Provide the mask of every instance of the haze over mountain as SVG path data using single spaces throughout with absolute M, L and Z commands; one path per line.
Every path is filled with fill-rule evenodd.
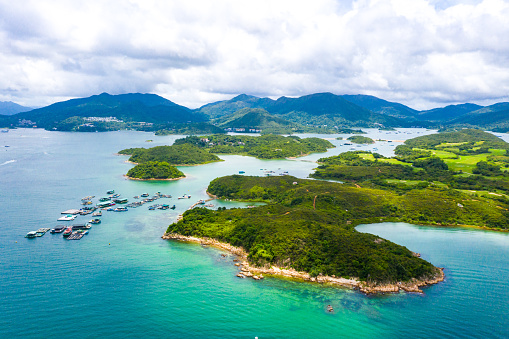
M 0 101 L 0 115 L 11 115 L 32 110 L 34 108 L 28 107 L 26 107 L 13 102 L 7 101 Z

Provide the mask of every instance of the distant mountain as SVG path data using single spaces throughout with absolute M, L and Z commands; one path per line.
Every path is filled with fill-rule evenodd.
M 359 106 L 367 109 L 373 112 L 404 119 L 415 118 L 418 114 L 420 112 L 409 107 L 399 103 L 391 102 L 378 98 L 374 96 L 366 95 L 342 95 L 341 97 Z
M 437 108 L 425 111 L 420 111 L 418 115 L 418 120 L 439 121 L 449 121 L 469 113 L 483 108 L 484 107 L 479 105 L 468 103 L 456 105 L 451 105 L 441 108 Z
M 228 101 L 222 101 L 203 106 L 196 111 L 206 114 L 210 117 L 213 118 L 231 114 L 243 108 L 261 108 L 273 114 L 292 122 L 304 125 L 325 125 L 372 126 L 377 123 L 389 126 L 398 126 L 403 123 L 400 119 L 372 112 L 349 101 L 344 99 L 340 96 L 329 93 L 318 93 L 295 98 L 282 97 L 276 100 L 245 95 L 240 95 Z
M 271 106 L 266 109 L 271 113 L 280 115 L 288 120 L 304 124 L 313 124 L 317 125 L 322 124 L 334 125 L 363 126 L 371 126 L 374 124 L 381 124 L 387 126 L 398 126 L 402 124 L 401 120 L 396 118 L 373 112 L 344 99 L 340 96 L 329 93 L 318 93 L 295 98 L 281 97 Z
M 103 92 L 102 94 L 80 99 L 73 99 L 23 113 L 19 113 L 15 117 L 19 119 L 26 119 L 35 122 L 39 127 L 50 128 L 62 121 L 72 117 L 115 117 L 118 119 L 129 122 L 135 121 L 139 122 L 160 123 L 165 123 L 170 122 L 175 123 L 196 122 L 208 120 L 205 116 L 193 112 L 189 109 L 183 106 L 178 105 L 168 100 L 154 94 L 142 94 L 138 93 L 118 95 L 111 95 Z
M 33 108 L 23 106 L 10 101 L 2 102 L 0 100 L 0 115 L 11 115 L 32 110 Z
M 221 101 L 216 102 L 205 105 L 196 110 L 197 112 L 205 114 L 212 119 L 224 116 L 229 115 L 241 109 L 246 108 L 261 108 L 265 109 L 274 103 L 274 100 L 267 98 L 260 98 L 244 94 L 241 94 L 229 100 Z
M 270 114 L 266 110 L 258 108 L 243 108 L 232 114 L 227 116 L 224 116 L 216 120 L 216 121 L 220 127 L 229 128 L 253 128 L 260 129 L 288 127 L 295 126 L 296 124 Z
M 506 132 L 509 131 L 509 101 L 488 106 L 482 108 L 468 113 L 453 120 L 449 123 L 457 125 L 465 125 L 479 127 L 485 129 L 502 132 Z

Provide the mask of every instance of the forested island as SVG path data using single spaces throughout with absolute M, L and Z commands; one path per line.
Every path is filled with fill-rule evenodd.
M 253 156 L 260 159 L 281 159 L 291 157 L 298 157 L 317 152 L 324 152 L 329 148 L 335 147 L 333 144 L 326 140 L 318 138 L 300 138 L 296 136 L 290 136 L 286 137 L 278 135 L 269 134 L 260 136 L 238 135 L 213 135 L 201 137 L 191 136 L 181 139 L 175 141 L 175 145 L 186 144 L 190 144 L 207 150 L 211 153 L 222 154 L 235 154 Z
M 148 161 L 137 165 L 129 170 L 126 176 L 130 179 L 141 180 L 174 180 L 186 177 L 185 176 L 184 173 L 177 169 L 176 167 L 172 166 L 166 162 L 154 161 Z
M 194 145 L 186 143 L 181 144 L 177 144 L 170 146 L 158 146 L 146 149 L 144 148 L 130 148 L 119 151 L 118 154 L 125 155 L 130 155 L 129 162 L 139 164 L 150 161 L 166 162 L 172 165 L 198 165 L 217 161 L 221 161 L 221 159 L 215 155 Z
M 348 140 L 358 144 L 372 144 L 376 142 L 372 139 L 368 137 L 357 135 L 355 135 L 348 138 L 346 139 Z

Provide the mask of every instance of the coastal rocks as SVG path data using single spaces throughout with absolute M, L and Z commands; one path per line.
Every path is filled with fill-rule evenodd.
M 315 283 L 337 285 L 357 289 L 361 292 L 366 294 L 387 293 L 396 293 L 402 290 L 411 293 L 423 293 L 419 287 L 435 284 L 444 280 L 445 276 L 442 268 L 438 268 L 434 277 L 420 280 L 414 279 L 408 282 L 400 282 L 393 284 L 373 284 L 362 282 L 355 278 L 349 279 L 334 276 L 325 276 L 320 274 L 316 277 L 312 277 L 309 273 L 296 270 L 292 268 L 285 268 L 273 266 L 265 267 L 252 267 L 247 260 L 248 253 L 241 247 L 236 247 L 229 244 L 220 242 L 214 239 L 185 236 L 174 233 L 167 233 L 162 236 L 162 239 L 183 241 L 209 245 L 225 250 L 238 257 L 238 259 L 233 259 L 234 265 L 241 270 L 236 276 L 240 278 L 252 278 L 255 280 L 262 280 L 265 275 L 281 276 Z M 222 254 L 223 259 L 227 257 L 227 254 Z

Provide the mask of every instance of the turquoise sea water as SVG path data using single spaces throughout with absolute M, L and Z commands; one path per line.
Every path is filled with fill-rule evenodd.
M 275 279 L 256 281 L 236 278 L 232 258 L 222 258 L 218 250 L 192 244 L 164 241 L 160 239 L 168 224 L 194 202 L 206 198 L 205 187 L 214 177 L 246 171 L 246 175 L 260 175 L 264 170 L 287 171 L 298 177 L 306 177 L 316 165 L 310 161 L 324 156 L 315 154 L 298 160 L 266 161 L 237 156 L 220 156 L 226 161 L 202 166 L 180 168 L 188 177 L 184 180 L 169 182 L 143 182 L 126 180 L 122 175 L 132 166 L 124 162 L 127 158 L 113 154 L 123 148 L 171 144 L 176 136 L 157 137 L 150 133 L 132 132 L 90 133 L 65 133 L 18 129 L 0 135 L 0 338 L 28 337 L 39 338 L 212 337 L 272 338 L 277 337 L 324 338 L 337 337 L 420 337 L 508 337 L 509 235 L 504 233 L 455 228 L 437 228 L 391 223 L 359 226 L 357 230 L 377 234 L 422 254 L 423 258 L 446 269 L 446 282 L 425 289 L 425 295 L 408 294 L 365 296 L 355 291 Z M 80 198 L 89 195 L 103 196 L 109 188 L 128 198 L 146 192 L 153 194 L 158 191 L 173 195 L 173 199 L 157 201 L 177 205 L 177 210 L 149 211 L 146 206 L 123 213 L 103 212 L 102 223 L 96 226 L 80 241 L 65 241 L 61 235 L 47 233 L 43 238 L 25 239 L 26 232 L 42 227 L 54 227 L 62 210 L 80 207 Z M 397 134 L 370 130 L 373 137 L 378 134 L 398 141 L 421 134 L 425 130 L 405 130 Z M 380 153 L 389 155 L 394 147 L 386 142 L 358 148 L 377 148 Z M 333 140 L 339 147 L 330 151 L 331 155 L 347 150 L 353 146 L 340 146 L 345 142 Z M 213 201 L 216 206 L 237 207 L 246 205 L 227 201 Z M 190 200 L 177 200 L 183 193 L 192 195 Z M 81 216 L 74 222 L 87 222 L 91 216 Z M 334 314 L 325 310 L 329 303 L 334 307 Z

